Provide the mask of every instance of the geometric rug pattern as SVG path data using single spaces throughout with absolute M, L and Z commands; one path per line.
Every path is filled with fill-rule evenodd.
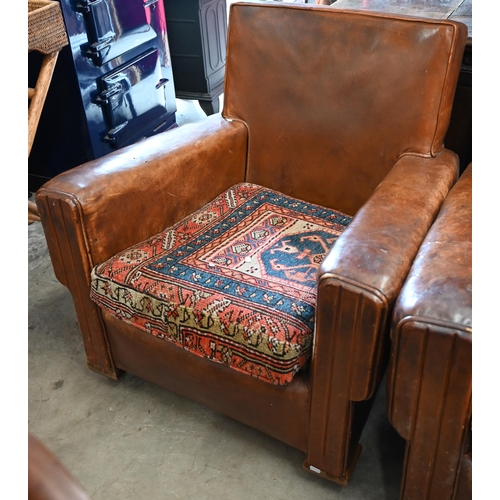
M 96 266 L 92 272 L 91 299 L 115 316 L 160 339 L 170 342 L 196 355 L 226 365 L 230 368 L 273 384 L 286 385 L 309 360 L 313 340 L 316 297 L 316 272 L 325 255 L 353 218 L 339 212 L 293 198 L 254 184 L 243 183 L 232 187 L 195 213 L 147 240 L 123 251 L 107 261 Z

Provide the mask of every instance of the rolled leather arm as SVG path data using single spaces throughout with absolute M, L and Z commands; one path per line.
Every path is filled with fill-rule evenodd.
M 313 374 L 315 381 L 322 377 L 314 371 L 314 366 L 330 366 L 336 371 L 346 389 L 346 396 L 353 401 L 361 401 L 370 397 L 382 375 L 381 355 L 388 327 L 387 318 L 421 244 L 437 214 L 444 199 L 457 179 L 458 169 L 458 157 L 450 151 L 444 150 L 436 158 L 402 156 L 357 214 L 348 228 L 341 236 L 324 260 L 318 271 L 318 299 L 317 306 L 320 320 L 316 329 Z M 343 359 L 336 358 L 335 351 L 344 353 Z
M 246 162 L 247 132 L 244 125 L 226 121 L 217 114 L 208 118 L 158 135 L 68 171 L 47 182 L 35 195 L 56 275 L 61 282 L 68 286 L 67 271 L 75 259 L 85 259 L 89 264 L 84 266 L 86 275 L 90 280 L 90 268 L 120 251 L 157 233 L 198 209 L 229 187 L 244 180 Z

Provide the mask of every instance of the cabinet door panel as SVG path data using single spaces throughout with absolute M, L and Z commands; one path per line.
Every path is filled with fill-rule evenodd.
M 162 77 L 162 74 L 158 50 L 152 50 L 103 76 L 98 83 L 101 90 L 96 99 L 96 103 L 102 107 L 104 116 L 109 129 L 104 138 L 116 148 L 136 137 L 140 137 L 144 130 L 149 124 L 162 116 L 166 111 L 167 103 L 165 93 L 165 87 L 172 83 L 167 79 Z
M 156 33 L 149 23 L 147 10 L 152 4 L 150 0 L 146 3 L 142 0 L 131 1 L 127 0 L 81 0 L 76 9 L 83 14 L 87 28 L 88 44 L 84 49 L 85 55 L 91 59 L 95 65 L 100 66 L 109 61 L 124 54 L 130 50 L 148 42 L 156 37 Z

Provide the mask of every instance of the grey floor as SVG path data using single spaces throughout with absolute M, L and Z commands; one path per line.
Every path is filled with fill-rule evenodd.
M 349 485 L 344 488 L 302 470 L 303 454 L 259 432 L 168 391 L 130 375 L 116 382 L 90 371 L 86 366 L 83 347 L 70 293 L 55 279 L 40 222 L 28 226 L 29 273 L 28 429 L 53 452 L 95 500 L 170 499 L 248 500 L 255 499 L 335 499 L 398 500 L 404 447 L 404 442 L 391 427 L 385 414 L 385 385 L 381 388 L 361 440 L 363 451 Z M 177 121 L 180 126 L 205 117 L 196 101 L 178 101 Z

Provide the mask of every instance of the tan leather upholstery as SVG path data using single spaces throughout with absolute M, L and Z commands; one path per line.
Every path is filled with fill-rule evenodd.
M 470 438 L 471 427 L 472 353 L 472 166 L 470 164 L 448 195 L 436 220 L 423 243 L 395 306 L 392 333 L 391 361 L 388 376 L 388 408 L 390 420 L 407 443 L 401 498 L 437 500 L 471 497 L 472 452 Z
M 388 360 L 388 317 L 416 253 L 458 173 L 458 156 L 442 147 L 467 34 L 464 24 L 335 10 L 324 6 L 266 3 L 232 4 L 230 12 L 224 113 L 184 126 L 59 175 L 39 190 L 37 200 L 56 276 L 73 294 L 89 368 L 116 379 L 124 369 L 216 409 L 306 452 L 306 469 L 346 485 L 358 454 L 359 437 Z M 139 243 L 201 207 L 230 186 L 245 181 L 257 183 L 295 197 L 357 216 L 324 260 L 319 273 L 314 350 L 310 369 L 298 374 L 287 387 L 275 387 L 194 356 L 109 316 L 89 299 L 90 269 L 132 244 Z
M 454 97 L 454 85 L 448 87 L 450 70 L 460 65 L 463 51 L 448 52 L 456 37 L 464 36 L 464 32 L 450 25 L 419 22 L 402 18 L 392 18 L 389 29 L 380 30 L 383 15 L 343 11 L 325 7 L 294 5 L 286 9 L 271 3 L 264 8 L 258 5 L 235 10 L 228 32 L 228 51 L 223 114 L 228 118 L 246 123 L 249 132 L 248 181 L 353 215 L 363 204 L 401 155 L 435 156 L 442 150 Z M 306 33 L 312 33 L 324 43 L 313 45 Z M 313 86 L 305 92 L 303 82 L 314 81 Z M 353 183 L 352 165 L 357 165 Z

